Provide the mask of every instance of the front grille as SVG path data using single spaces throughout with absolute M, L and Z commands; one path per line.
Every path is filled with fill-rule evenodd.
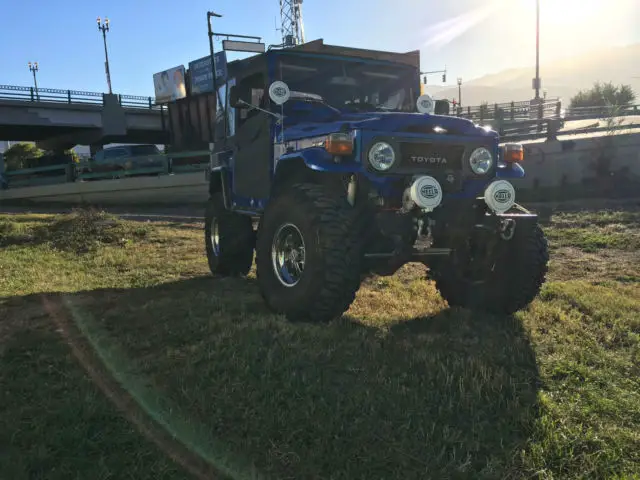
M 440 171 L 451 170 L 462 170 L 462 160 L 465 146 L 455 145 L 420 143 L 401 143 L 400 148 L 401 164 L 403 168 L 418 169 L 424 169 Z

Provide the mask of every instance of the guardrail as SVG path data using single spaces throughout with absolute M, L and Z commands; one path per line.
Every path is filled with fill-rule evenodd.
M 606 117 L 611 117 L 635 115 L 640 115 L 640 104 L 636 104 L 632 105 L 609 106 L 589 107 L 569 107 L 565 113 L 565 116 L 574 120 L 583 119 L 592 119 Z
M 7 85 L 0 85 L 0 99 L 39 102 L 76 104 L 103 105 L 103 93 L 45 88 L 41 88 Z M 126 108 L 132 108 L 156 110 L 164 109 L 163 105 L 157 105 L 152 97 L 148 97 L 129 95 L 122 95 L 118 94 L 119 104 Z
M 168 175 L 205 171 L 209 164 L 209 150 L 178 153 L 131 157 L 122 158 L 112 162 L 82 161 L 78 163 L 72 163 L 25 169 L 4 171 L 2 175 L 6 183 L 3 188 L 15 188 L 77 182 L 115 179 L 135 176 Z M 153 165 L 147 167 L 134 165 L 134 163 L 140 163 L 141 159 Z
M 508 129 L 505 126 L 505 131 L 501 135 L 501 141 L 514 142 L 527 140 L 544 139 L 549 141 L 556 140 L 558 136 L 585 134 L 590 134 L 604 132 L 615 132 L 630 129 L 640 129 L 640 123 L 634 124 L 627 124 L 600 126 L 599 125 L 569 129 L 562 129 L 562 120 L 558 119 L 543 119 L 542 121 L 534 120 L 521 123 Z
M 487 104 L 478 106 L 460 107 L 456 107 L 453 115 L 481 122 L 499 118 L 512 121 L 536 119 L 549 118 L 557 117 L 561 114 L 562 106 L 562 101 L 558 98 L 552 98 L 548 99 L 543 99 L 537 104 L 532 101 L 527 101 Z
M 557 107 L 556 113 L 544 115 L 547 110 L 543 110 L 543 114 L 533 118 L 514 118 L 506 115 L 498 110 L 492 117 L 477 121 L 481 124 L 488 125 L 499 133 L 504 140 L 513 141 L 527 139 L 546 138 L 551 141 L 559 135 L 567 135 L 587 133 L 595 133 L 610 130 L 620 130 L 632 128 L 640 128 L 640 122 L 636 124 L 616 124 L 616 119 L 621 120 L 628 116 L 640 115 L 640 105 L 625 105 L 623 106 L 584 107 L 571 108 L 567 111 L 563 112 Z M 564 129 L 565 123 L 583 120 L 595 120 L 608 122 L 612 121 L 610 125 L 602 126 L 598 125 L 582 127 L 571 129 Z

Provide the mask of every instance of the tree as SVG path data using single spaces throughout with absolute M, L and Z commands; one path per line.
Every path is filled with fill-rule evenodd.
M 611 82 L 605 83 L 596 82 L 592 88 L 588 90 L 578 92 L 571 100 L 570 108 L 583 107 L 597 107 L 622 106 L 631 104 L 636 98 L 634 91 L 629 85 L 614 86 Z
M 64 151 L 64 155 L 66 155 L 70 157 L 73 163 L 77 164 L 80 160 L 80 158 L 78 154 L 75 150 L 71 149 Z
M 38 158 L 42 157 L 43 151 L 33 144 L 24 142 L 20 142 L 13 145 L 4 152 L 5 167 L 7 171 L 12 170 L 18 170 L 26 167 L 26 165 L 29 159 Z

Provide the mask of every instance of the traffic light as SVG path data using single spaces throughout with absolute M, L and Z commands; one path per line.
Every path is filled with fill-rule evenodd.
M 445 72 L 442 76 L 442 82 L 445 83 L 446 83 L 446 74 Z

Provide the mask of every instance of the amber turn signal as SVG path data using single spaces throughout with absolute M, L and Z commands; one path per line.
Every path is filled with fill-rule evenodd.
M 519 163 L 523 162 L 524 158 L 524 147 L 520 144 L 511 143 L 503 145 L 503 161 L 506 163 Z
M 324 146 L 326 151 L 333 155 L 348 155 L 352 154 L 353 150 L 353 141 L 350 134 L 340 133 L 335 133 L 327 135 Z

